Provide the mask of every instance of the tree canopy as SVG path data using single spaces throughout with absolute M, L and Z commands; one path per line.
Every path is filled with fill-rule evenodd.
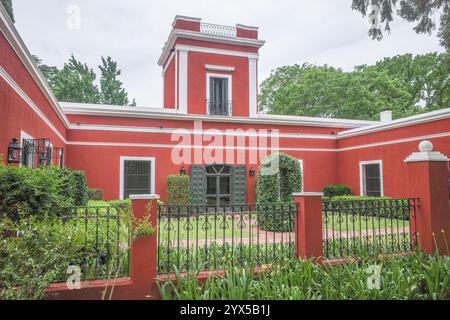
M 280 67 L 273 71 L 268 79 L 261 84 L 260 97 L 260 106 L 263 111 L 268 113 L 307 116 L 356 119 L 377 120 L 380 112 L 389 108 L 397 118 L 448 107 L 450 98 L 449 85 L 449 68 L 446 62 L 446 54 L 431 53 L 426 55 L 417 56 L 405 55 L 385 59 L 372 66 L 357 66 L 354 71 L 348 72 L 325 65 L 321 66 L 306 64 Z
M 80 62 L 72 54 L 69 60 L 61 70 L 53 66 L 44 65 L 38 56 L 33 56 L 42 73 L 47 80 L 54 94 L 59 101 L 83 103 L 104 104 L 119 105 L 124 106 L 129 104 L 128 94 L 123 87 L 123 83 L 117 78 L 121 75 L 121 70 L 118 68 L 117 63 L 110 57 L 101 57 L 102 63 L 99 67 L 100 71 L 100 88 L 96 85 L 97 73 L 85 63 Z M 129 106 L 136 106 L 136 102 L 134 98 Z
M 440 17 L 438 37 L 439 36 L 441 45 L 446 48 L 447 52 L 450 53 L 450 0 L 353 0 L 352 5 L 352 9 L 361 12 L 363 16 L 368 16 L 370 24 L 369 35 L 374 39 L 381 40 L 383 37 L 383 32 L 390 32 L 390 23 L 393 21 L 395 12 L 400 17 L 410 22 L 416 23 L 413 29 L 417 33 L 430 33 L 437 28 L 437 23 L 435 17 Z
M 1 3 L 5 9 L 9 16 L 13 23 L 14 22 L 15 22 L 13 11 L 13 9 L 12 0 L 1 0 Z

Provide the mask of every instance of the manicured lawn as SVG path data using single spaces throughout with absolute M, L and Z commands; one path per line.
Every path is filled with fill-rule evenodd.
M 373 217 L 368 217 L 358 216 L 346 214 L 341 214 L 339 215 L 327 216 L 328 219 L 325 225 L 325 215 L 323 221 L 323 228 L 327 228 L 328 230 L 341 231 L 353 231 L 372 230 L 376 229 L 380 230 L 391 229 L 391 228 L 395 231 L 398 227 L 401 232 L 401 228 L 409 227 L 409 221 L 407 220 L 385 218 L 372 216 Z

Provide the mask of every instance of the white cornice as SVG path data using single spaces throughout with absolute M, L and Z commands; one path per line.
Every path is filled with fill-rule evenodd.
M 174 46 L 177 39 L 180 38 L 205 41 L 235 45 L 252 47 L 256 48 L 260 48 L 264 45 L 265 41 L 256 39 L 243 38 L 237 37 L 233 38 L 220 35 L 177 29 L 172 29 L 168 39 L 164 46 L 163 51 L 158 61 L 159 66 L 163 66 L 169 55 L 171 50 Z
M 35 62 L 33 58 L 13 24 L 8 15 L 2 6 L 0 6 L 0 30 L 3 34 L 24 65 L 51 105 L 65 126 L 69 127 L 69 122 L 67 118 L 59 105 L 48 84 Z
M 286 116 L 272 116 L 266 115 L 252 118 L 246 117 L 220 116 L 202 115 L 182 114 L 173 109 L 154 108 L 132 107 L 127 107 L 85 104 L 59 102 L 66 114 L 105 116 L 140 118 L 147 118 L 173 120 L 198 121 L 232 123 L 267 124 L 297 126 L 306 126 L 336 128 L 353 128 L 374 123 L 370 121 L 363 121 L 340 119 Z
M 338 139 L 342 139 L 366 134 L 371 133 L 394 129 L 407 126 L 415 125 L 429 122 L 443 119 L 450 118 L 450 108 L 443 109 L 409 117 L 403 118 L 386 123 L 379 123 L 361 128 L 357 128 L 350 130 L 343 131 L 338 133 Z
M 205 69 L 214 71 L 231 72 L 235 71 L 235 67 L 225 66 L 221 66 L 205 64 Z

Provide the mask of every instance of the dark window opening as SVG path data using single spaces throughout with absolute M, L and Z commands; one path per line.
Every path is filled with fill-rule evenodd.
M 228 89 L 229 91 L 228 82 L 228 78 L 217 78 L 211 77 L 209 85 L 210 85 L 209 92 L 210 97 L 207 103 L 209 114 L 214 115 L 229 115 L 231 107 L 231 101 L 228 100 Z
M 152 194 L 151 187 L 151 161 L 147 160 L 124 160 L 124 189 L 123 191 L 125 200 L 131 195 L 148 194 Z
M 368 196 L 378 197 L 382 196 L 381 185 L 381 171 L 380 164 L 376 163 L 377 164 L 367 164 L 363 165 L 362 169 L 363 179 L 363 195 Z

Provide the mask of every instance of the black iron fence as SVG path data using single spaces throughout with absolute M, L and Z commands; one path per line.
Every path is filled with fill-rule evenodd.
M 177 206 L 161 205 L 158 209 L 158 274 L 171 273 L 177 270 L 181 272 L 193 271 L 216 270 L 225 268 L 229 266 L 242 266 L 246 264 L 264 265 L 283 261 L 294 258 L 294 219 L 298 212 L 298 208 L 295 204 L 283 203 L 274 204 L 223 206 L 213 206 L 191 205 Z
M 68 236 L 72 236 L 73 244 L 73 248 L 76 252 L 77 259 L 74 259 L 71 264 L 80 268 L 82 280 L 110 279 L 116 277 L 123 277 L 129 275 L 131 220 L 131 215 L 130 206 L 126 204 L 122 205 L 105 206 L 69 207 L 64 209 L 59 213 L 63 223 L 62 227 L 67 229 Z M 66 270 L 62 270 L 57 280 L 64 281 L 67 279 Z
M 367 254 L 385 254 L 411 251 L 415 249 L 417 244 L 416 223 L 416 209 L 419 199 L 411 198 L 403 199 L 346 200 L 322 200 L 323 214 L 323 237 L 324 257 L 329 258 L 336 258 L 362 255 Z

